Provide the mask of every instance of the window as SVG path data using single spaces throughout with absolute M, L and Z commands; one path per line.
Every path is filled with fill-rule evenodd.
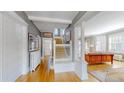
M 57 28 L 54 30 L 54 36 L 58 36 L 59 34 L 59 32 Z
M 118 33 L 109 35 L 109 51 L 111 52 L 115 52 L 120 53 L 124 52 L 124 32 L 120 32 L 122 33 Z
M 85 51 L 86 53 L 90 52 L 89 49 L 89 41 L 91 40 L 85 39 Z
M 59 30 L 62 37 L 65 33 L 65 29 L 62 28 L 60 29 Z
M 100 36 L 96 36 L 96 51 L 99 52 L 105 52 L 106 50 L 106 36 L 104 35 Z
M 54 32 L 54 36 L 63 36 L 65 32 L 65 29 L 61 28 L 55 28 Z

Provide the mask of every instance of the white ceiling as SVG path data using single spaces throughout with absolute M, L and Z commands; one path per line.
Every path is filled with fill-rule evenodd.
M 107 12 L 103 11 L 105 12 L 100 12 L 91 18 L 86 22 L 85 29 L 85 36 L 96 35 L 96 34 L 100 34 L 108 32 L 117 30 L 118 29 L 124 28 L 124 12 L 122 11 L 117 11 L 119 12 L 115 11 L 107 11 L 109 12 L 105 11 Z
M 53 32 L 55 28 L 65 28 L 69 25 L 67 24 L 56 23 L 48 22 L 41 22 L 35 21 L 34 23 L 41 32 Z
M 38 28 L 41 32 L 50 32 L 54 31 L 55 28 L 66 28 L 70 23 L 71 25 L 72 21 L 77 14 L 78 14 L 78 11 L 27 11 L 26 14 L 27 14 L 29 19 L 33 21 L 33 22 Z

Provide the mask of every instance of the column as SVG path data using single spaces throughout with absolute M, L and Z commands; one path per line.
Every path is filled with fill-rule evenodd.
M 82 67 L 82 80 L 88 79 L 87 65 L 87 63 L 85 61 L 85 40 L 84 36 L 85 26 L 85 22 L 82 22 L 81 25 L 81 43 L 82 41 L 81 46 L 82 46 L 81 49 L 81 55 L 82 59 L 81 57 Z

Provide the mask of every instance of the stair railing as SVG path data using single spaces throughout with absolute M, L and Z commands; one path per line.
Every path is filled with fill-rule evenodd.
M 71 40 L 69 44 L 56 44 L 56 41 L 54 39 L 54 57 L 53 57 L 54 59 L 54 63 L 56 63 L 56 61 L 60 60 L 58 61 L 69 60 L 71 61 L 72 59 L 72 44 Z M 57 54 L 56 49 L 58 47 L 62 47 L 66 49 L 67 48 L 69 48 L 69 52 L 68 50 L 69 54 L 68 52 L 69 56 L 64 55 L 68 58 L 63 57 L 61 58 L 55 58 L 57 57 L 56 52 Z M 67 51 L 66 50 L 66 52 L 67 52 Z
M 55 63 L 56 57 L 56 40 L 54 38 L 53 43 L 53 68 Z

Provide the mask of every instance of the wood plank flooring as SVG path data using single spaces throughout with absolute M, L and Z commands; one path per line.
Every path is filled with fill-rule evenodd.
M 54 70 L 49 70 L 47 64 L 48 60 L 47 62 L 47 59 L 43 59 L 45 60 L 42 60 L 41 64 L 37 67 L 36 71 L 32 72 L 33 73 L 29 73 L 26 75 L 21 76 L 15 81 L 18 82 L 99 82 L 99 80 L 98 80 L 94 77 L 92 75 L 88 74 L 89 75 L 89 79 L 87 80 L 85 80 L 81 81 L 74 72 L 56 73 L 58 74 L 56 74 L 55 75 Z M 124 62 L 117 62 L 115 61 L 113 65 L 106 63 L 94 65 L 89 65 L 88 67 L 88 71 L 97 70 L 99 70 L 109 68 L 111 67 L 114 68 L 124 67 Z
M 43 59 L 45 60 L 42 60 L 41 64 L 38 66 L 35 72 L 28 73 L 27 75 L 23 75 L 19 77 L 16 81 L 17 82 L 81 82 L 81 81 L 74 72 L 59 73 L 57 74 L 54 73 L 54 70 L 48 70 L 47 63 L 47 59 Z M 97 82 L 98 80 L 93 77 L 94 76 L 89 75 L 89 79 L 87 80 L 82 81 L 84 82 Z
M 29 74 L 21 76 L 15 81 L 20 82 L 47 82 L 54 81 L 54 71 L 53 70 L 49 70 L 47 66 L 47 61 L 48 63 L 47 59 L 43 59 L 45 60 L 42 60 L 41 64 L 37 67 L 36 71 L 28 73 Z
M 88 71 L 99 70 L 103 70 L 109 68 L 119 68 L 124 67 L 124 62 L 114 61 L 113 60 L 113 64 L 109 63 L 105 63 L 93 65 L 89 65 L 88 67 Z

